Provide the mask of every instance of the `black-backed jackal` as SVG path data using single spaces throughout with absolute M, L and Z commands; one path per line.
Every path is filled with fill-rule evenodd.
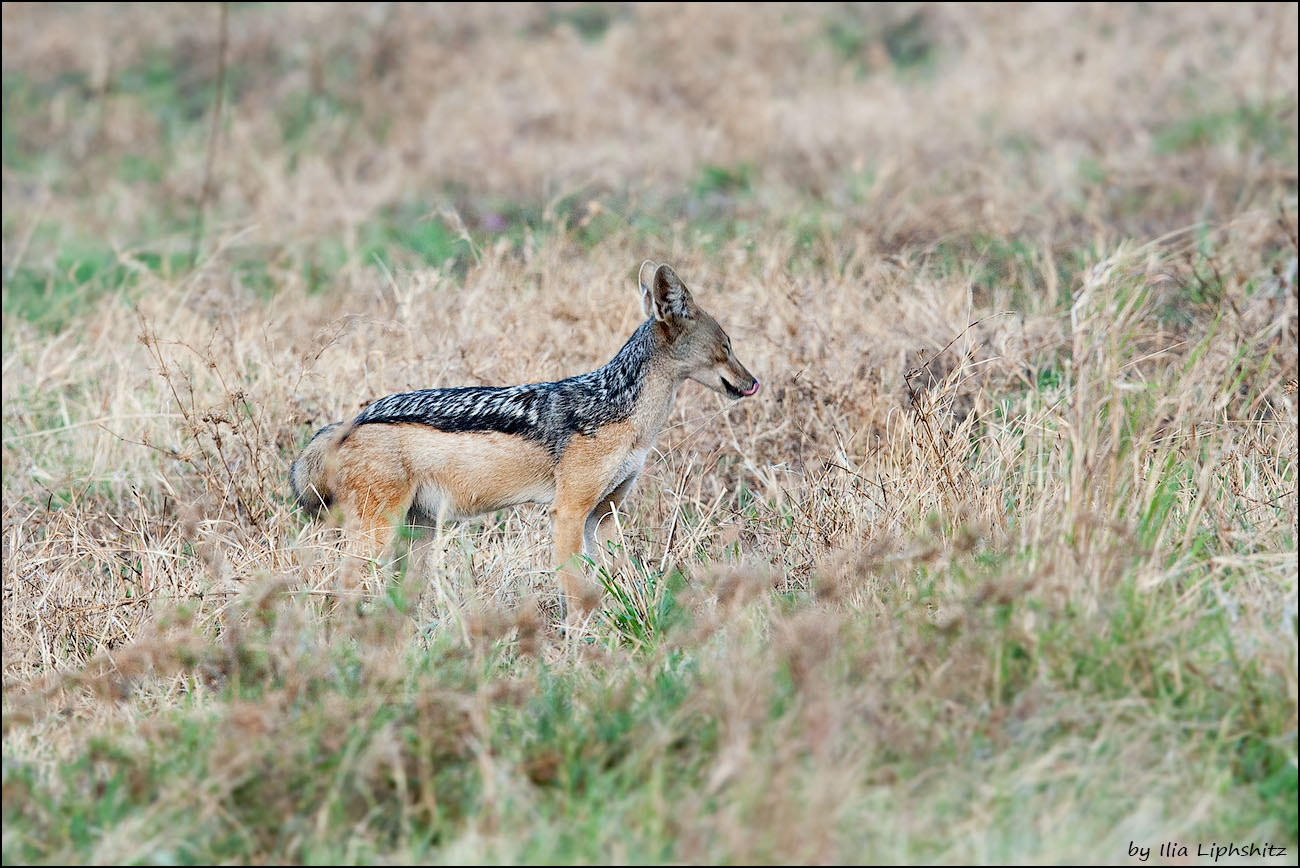
M 571 605 L 591 606 L 598 596 L 581 579 L 575 556 L 580 552 L 594 553 L 599 525 L 627 496 L 670 412 L 679 384 L 690 378 L 734 400 L 755 394 L 760 384 L 736 358 L 728 336 L 713 318 L 699 308 L 672 268 L 646 260 L 637 277 L 646 319 L 611 361 L 595 371 L 557 381 L 509 387 L 438 388 L 391 395 L 373 402 L 350 422 L 320 429 L 290 469 L 291 485 L 299 502 L 313 513 L 339 508 L 345 524 L 360 527 L 377 551 L 387 546 L 399 522 L 465 518 L 525 503 L 550 504 L 562 588 Z

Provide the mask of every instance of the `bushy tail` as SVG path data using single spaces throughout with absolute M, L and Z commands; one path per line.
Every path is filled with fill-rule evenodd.
M 292 490 L 300 505 L 310 514 L 318 516 L 331 507 L 334 499 L 331 483 L 336 450 L 356 426 L 354 422 L 332 424 L 322 428 L 317 432 L 290 469 L 290 481 Z

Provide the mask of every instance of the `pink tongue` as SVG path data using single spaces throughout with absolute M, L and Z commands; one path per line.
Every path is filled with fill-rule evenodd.
M 743 390 L 741 394 L 746 397 L 751 396 L 758 392 L 760 384 L 756 379 L 754 385 L 748 390 L 744 391 Z

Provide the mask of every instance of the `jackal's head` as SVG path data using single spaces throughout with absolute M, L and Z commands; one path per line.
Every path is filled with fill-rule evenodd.
M 644 312 L 657 322 L 665 340 L 667 354 L 677 366 L 679 376 L 692 379 L 723 395 L 735 399 L 754 395 L 759 390 L 759 383 L 734 355 L 729 337 L 711 316 L 698 307 L 687 288 L 669 266 L 646 260 L 642 265 L 638 278 Z

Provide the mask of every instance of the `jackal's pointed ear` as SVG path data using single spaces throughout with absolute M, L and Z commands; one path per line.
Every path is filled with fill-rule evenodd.
M 659 265 L 652 260 L 646 258 L 640 266 L 637 277 L 644 314 L 648 317 L 655 317 L 652 301 L 651 285 L 653 278 L 653 274 Z
M 647 259 L 643 264 L 638 277 L 642 298 L 643 309 L 646 315 L 669 325 L 677 325 L 694 315 L 695 308 L 694 303 L 689 291 L 669 266 L 665 264 L 656 265 Z M 654 266 L 647 282 L 647 265 Z

